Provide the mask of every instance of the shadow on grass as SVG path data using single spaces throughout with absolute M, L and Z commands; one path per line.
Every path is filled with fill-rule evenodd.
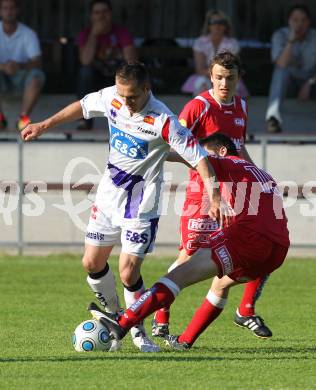
M 281 354 L 296 353 L 294 354 L 300 353 L 304 354 L 305 353 L 316 353 L 316 347 L 272 347 L 259 347 L 253 348 L 249 347 L 222 347 L 218 348 L 210 347 L 198 347 L 194 349 L 196 350 L 212 353 L 216 352 L 227 353 L 233 354 L 236 353 L 243 355 L 249 355 L 249 359 L 251 359 L 255 356 L 256 357 L 262 354 Z
M 160 362 L 167 361 L 182 362 L 217 361 L 227 360 L 223 357 L 219 357 L 185 356 L 181 353 L 182 356 L 176 356 L 172 355 L 168 356 L 162 356 L 159 352 L 159 355 L 155 354 L 138 355 L 137 351 L 135 354 L 125 355 L 118 353 L 112 354 L 114 353 L 104 353 L 104 356 L 92 356 L 92 354 L 86 354 L 83 356 L 53 357 L 28 357 L 6 358 L 0 358 L 0 363 L 26 363 L 49 362 L 70 362 L 93 361 L 102 361 L 106 360 L 125 361 L 155 361 Z M 237 359 L 231 359 L 236 361 Z
M 84 354 L 76 356 L 45 356 L 0 358 L 0 363 L 27 363 L 50 362 L 54 363 L 67 362 L 94 361 L 113 360 L 130 361 L 128 360 L 167 362 L 192 362 L 215 361 L 240 361 L 261 360 L 314 360 L 316 349 L 311 347 L 305 348 L 294 348 L 288 347 L 284 348 L 280 347 L 276 348 L 261 348 L 258 350 L 251 348 L 208 348 L 202 347 L 198 348 L 194 347 L 191 351 L 184 352 L 178 351 L 166 351 L 156 354 L 141 354 L 137 352 L 128 354 L 120 353 L 105 353 L 101 356 L 94 356 L 91 354 Z M 200 353 L 217 353 L 238 354 L 240 356 L 201 356 Z M 291 354 L 302 354 L 301 356 L 295 356 Z M 273 354 L 280 354 L 280 356 L 270 356 Z M 282 356 L 282 354 L 290 354 L 289 356 Z M 196 353 L 196 356 L 191 355 Z

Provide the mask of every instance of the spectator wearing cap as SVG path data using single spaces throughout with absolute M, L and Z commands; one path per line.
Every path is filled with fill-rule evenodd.
M 291 6 L 287 16 L 288 26 L 275 31 L 272 37 L 272 45 L 271 56 L 274 63 L 274 68 L 270 88 L 268 104 L 266 115 L 267 127 L 267 132 L 272 133 L 278 133 L 282 131 L 281 104 L 286 95 L 296 96 L 301 100 L 306 100 L 310 98 L 312 89 L 316 82 L 316 30 L 311 28 L 311 18 L 309 10 L 305 5 L 300 4 Z
M 232 29 L 232 25 L 227 15 L 223 12 L 219 10 L 210 10 L 206 13 L 202 31 L 202 35 L 195 40 L 193 47 L 195 74 L 189 77 L 182 87 L 182 92 L 191 93 L 195 96 L 207 89 L 211 88 L 211 82 L 209 78 L 209 66 L 213 58 L 220 52 L 229 51 L 234 54 L 238 54 L 240 50 L 239 43 L 233 36 Z M 237 94 L 243 96 L 247 96 L 248 92 L 243 82 L 240 81 L 237 88 Z
M 137 55 L 132 36 L 128 30 L 124 27 L 114 24 L 112 18 L 112 3 L 108 0 L 92 0 L 90 3 L 90 25 L 83 29 L 79 34 L 77 38 L 77 43 L 79 47 L 79 57 L 80 65 L 77 90 L 78 98 L 80 99 L 91 92 L 114 84 L 114 77 L 117 66 L 123 61 L 133 61 L 137 59 Z M 84 119 L 79 122 L 78 129 L 85 130 L 91 129 L 93 124 L 91 119 L 87 120 Z

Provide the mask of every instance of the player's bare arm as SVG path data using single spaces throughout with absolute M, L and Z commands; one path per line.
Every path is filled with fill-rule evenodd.
M 217 220 L 220 220 L 220 204 L 221 198 L 219 189 L 216 185 L 217 179 L 214 169 L 206 158 L 201 160 L 196 167 L 193 167 L 177 153 L 173 151 L 170 151 L 168 156 L 166 160 L 170 162 L 175 162 L 182 163 L 192 169 L 196 169 L 202 178 L 206 189 L 209 196 L 211 205 L 209 213 L 210 217 Z
M 212 166 L 209 162 L 207 158 L 203 158 L 205 159 L 200 160 L 196 167 L 195 167 L 202 179 L 204 183 L 205 188 L 209 196 L 211 206 L 209 212 L 210 217 L 214 220 L 220 220 L 220 205 L 221 197 L 218 185 L 218 182 L 216 174 Z
M 35 123 L 31 123 L 24 128 L 21 133 L 21 136 L 24 141 L 30 141 L 36 139 L 49 129 L 65 123 L 73 121 L 79 119 L 83 117 L 83 113 L 81 105 L 79 101 L 76 101 L 50 117 L 41 122 Z
M 166 161 L 170 162 L 174 162 L 181 163 L 192 169 L 192 166 L 184 159 L 177 153 L 173 151 L 170 151 L 168 157 L 167 155 Z
M 230 210 L 221 200 L 220 192 L 218 188 L 216 188 L 216 182 L 215 185 L 213 184 L 212 204 L 215 200 L 215 207 L 213 210 L 211 206 L 212 214 L 211 216 L 212 218 L 214 213 L 218 213 L 217 208 L 221 207 L 220 208 L 220 213 L 216 219 L 220 221 L 220 226 L 224 226 L 224 224 L 228 224 L 232 216 L 230 214 Z M 181 163 L 185 165 L 190 168 L 196 170 L 191 165 L 175 152 L 171 151 L 167 157 L 167 161 L 172 162 L 176 162 Z M 245 157 L 241 157 L 248 161 L 252 161 L 246 150 L 246 155 L 248 155 L 249 159 Z M 179 263 L 179 258 L 177 261 L 179 264 L 183 262 L 181 260 Z M 187 261 L 187 258 L 186 260 L 183 261 Z

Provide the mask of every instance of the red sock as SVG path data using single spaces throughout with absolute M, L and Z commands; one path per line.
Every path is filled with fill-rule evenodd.
M 199 336 L 218 316 L 222 312 L 223 308 L 219 308 L 210 303 L 208 299 L 205 299 L 201 306 L 198 308 L 189 324 L 184 332 L 179 336 L 178 341 L 181 342 L 185 342 L 192 345 Z
M 257 300 L 261 294 L 263 286 L 266 281 L 268 277 L 269 276 L 264 276 L 266 277 L 258 278 L 245 284 L 242 300 L 238 309 L 240 315 L 243 316 L 251 316 L 255 315 L 255 304 Z
M 166 308 L 161 308 L 161 309 L 156 311 L 155 316 L 155 321 L 160 324 L 167 324 L 169 323 L 170 313 L 170 308 L 164 307 Z
M 162 283 L 155 283 L 149 290 L 145 291 L 137 301 L 127 309 L 124 313 L 120 318 L 118 322 L 123 328 L 128 329 L 139 323 L 145 318 L 158 309 L 165 306 L 169 307 L 175 298 L 171 290 Z

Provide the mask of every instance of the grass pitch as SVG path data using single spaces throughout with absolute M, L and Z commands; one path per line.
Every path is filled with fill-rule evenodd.
M 71 335 L 77 324 L 90 317 L 84 308 L 94 298 L 86 283 L 79 256 L 64 255 L 43 257 L 15 257 L 2 255 L 0 259 L 1 318 L 0 323 L 0 389 L 171 389 L 281 389 L 316 389 L 316 313 L 315 308 L 316 286 L 316 261 L 300 259 L 287 260 L 284 266 L 273 274 L 266 286 L 256 309 L 275 333 L 271 340 L 256 339 L 249 331 L 234 326 L 232 322 L 233 314 L 242 292 L 242 287 L 236 287 L 231 290 L 229 302 L 222 315 L 199 339 L 190 351 L 172 352 L 165 347 L 160 354 L 142 354 L 134 348 L 128 335 L 120 352 L 112 353 L 102 352 L 76 353 L 71 344 Z M 197 307 L 202 301 L 209 287 L 209 282 L 203 282 L 182 292 L 173 306 L 171 331 L 176 334 L 183 330 Z M 173 259 L 157 258 L 147 258 L 143 266 L 143 276 L 148 287 L 165 272 Z M 115 272 L 117 259 L 113 258 L 110 263 Z

